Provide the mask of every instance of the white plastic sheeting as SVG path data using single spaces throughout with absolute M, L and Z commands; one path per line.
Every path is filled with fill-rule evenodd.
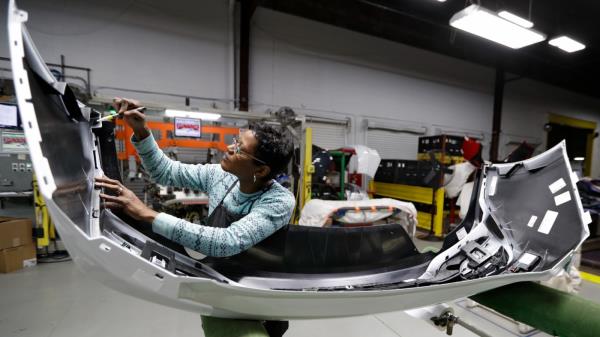
M 379 166 L 381 158 L 377 150 L 368 147 L 363 145 L 351 145 L 344 148 L 353 148 L 357 154 L 350 158 L 349 167 L 349 172 L 355 172 L 361 174 L 365 174 L 373 178 Z
M 477 168 L 469 162 L 465 162 L 450 166 L 449 168 L 453 170 L 453 172 L 449 180 L 445 180 L 449 182 L 444 186 L 447 198 L 454 198 L 458 196 L 469 177 L 473 171 Z
M 416 218 L 417 212 L 415 206 L 411 203 L 388 198 L 376 199 L 349 201 L 335 201 L 315 199 L 309 201 L 304 207 L 298 225 L 320 227 L 324 226 L 329 218 L 333 216 L 335 212 L 341 209 L 349 209 L 343 216 L 335 218 L 338 221 L 349 224 L 356 223 L 367 223 L 381 220 L 392 215 L 394 210 L 398 209 L 402 211 L 397 217 L 399 221 L 404 227 L 409 235 L 413 236 L 417 222 Z M 382 206 L 389 208 L 373 210 L 370 208 Z M 359 209 L 364 208 L 364 210 Z

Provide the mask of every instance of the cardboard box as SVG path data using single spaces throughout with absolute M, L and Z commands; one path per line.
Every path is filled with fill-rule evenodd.
M 0 273 L 7 273 L 22 269 L 22 268 L 34 266 L 37 264 L 36 255 L 36 250 L 33 241 L 29 243 L 21 246 L 8 248 L 0 250 Z
M 0 250 L 15 247 L 26 245 L 32 242 L 32 221 L 29 219 L 14 218 L 6 217 L 0 217 Z

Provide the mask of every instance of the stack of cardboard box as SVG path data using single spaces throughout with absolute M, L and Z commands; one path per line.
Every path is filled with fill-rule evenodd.
M 32 234 L 32 220 L 26 219 L 7 217 L 0 217 L 0 272 L 6 273 L 19 270 L 25 267 L 35 266 L 37 262 L 36 257 L 36 250 Z

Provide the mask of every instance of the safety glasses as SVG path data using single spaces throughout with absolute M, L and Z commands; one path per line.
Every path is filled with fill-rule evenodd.
M 264 161 L 242 150 L 240 146 L 239 137 L 234 137 L 233 140 L 232 144 L 234 153 L 237 154 L 244 155 L 264 165 L 268 164 Z

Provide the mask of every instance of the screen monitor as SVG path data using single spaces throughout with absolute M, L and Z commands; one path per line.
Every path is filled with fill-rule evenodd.
M 202 134 L 201 129 L 201 120 L 199 119 L 190 118 L 174 117 L 174 135 L 177 137 L 186 137 L 201 138 Z
M 19 128 L 19 123 L 17 107 L 16 105 L 0 104 L 0 128 Z

